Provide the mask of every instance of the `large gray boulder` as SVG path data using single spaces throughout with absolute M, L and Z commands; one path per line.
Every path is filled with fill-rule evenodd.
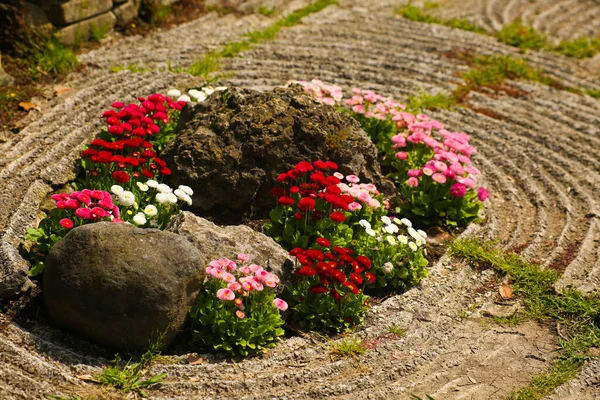
M 165 331 L 164 344 L 168 345 L 182 328 L 186 319 L 189 307 L 195 300 L 203 278 L 205 257 L 183 237 L 173 233 L 150 229 L 141 229 L 130 225 L 102 222 L 82 226 L 74 229 L 53 247 L 47 258 L 44 276 L 44 298 L 51 317 L 58 325 L 111 348 L 130 350 L 145 349 L 150 339 Z
M 254 212 L 255 216 L 265 216 L 274 205 L 274 200 L 269 192 L 276 182 L 277 174 L 287 171 L 300 161 L 332 160 L 338 164 L 342 173 L 359 175 L 363 181 L 381 184 L 382 177 L 375 147 L 354 119 L 339 112 L 333 107 L 316 102 L 299 84 L 286 88 L 278 88 L 268 92 L 259 92 L 247 89 L 231 88 L 227 91 L 214 93 L 207 101 L 184 109 L 177 137 L 169 143 L 162 155 L 172 170 L 167 183 L 174 185 L 185 184 L 194 188 L 193 211 L 200 215 L 209 215 L 234 221 L 244 213 Z
M 282 292 L 285 282 L 289 280 L 294 264 L 287 251 L 285 250 L 271 238 L 244 225 L 232 226 L 219 226 L 203 218 L 198 217 L 189 212 L 183 212 L 171 220 L 167 230 L 178 234 L 188 239 L 201 253 L 205 266 L 214 259 L 225 258 L 235 260 L 238 253 L 248 254 L 251 258 L 251 262 L 261 265 L 267 270 L 279 276 L 281 281 L 276 291 Z

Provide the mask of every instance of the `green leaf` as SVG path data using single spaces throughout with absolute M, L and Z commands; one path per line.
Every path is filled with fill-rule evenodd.
M 282 218 L 283 216 L 281 207 L 276 207 L 270 211 L 269 216 L 272 222 L 282 223 Z
M 305 235 L 301 235 L 303 236 L 300 236 L 298 242 L 298 246 L 304 249 L 306 249 L 308 246 L 309 237 Z
M 29 276 L 33 277 L 34 276 L 41 274 L 44 270 L 45 265 L 43 261 L 40 261 L 32 267 L 29 271 Z

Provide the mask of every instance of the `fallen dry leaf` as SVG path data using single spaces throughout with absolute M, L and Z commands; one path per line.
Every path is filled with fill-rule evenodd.
M 60 95 L 64 93 L 68 92 L 73 89 L 67 87 L 59 86 L 55 86 L 54 89 L 55 95 L 59 96 Z
M 30 111 L 32 109 L 36 108 L 35 104 L 34 104 L 30 102 L 20 102 L 18 105 L 26 111 Z
M 204 363 L 205 360 L 201 357 L 191 354 L 186 358 L 187 363 L 191 365 L 196 365 Z
M 77 378 L 81 380 L 86 381 L 97 383 L 99 382 L 99 381 L 95 379 L 92 375 L 87 374 L 85 375 L 78 375 Z
M 499 292 L 502 298 L 506 300 L 512 298 L 513 294 L 513 290 L 510 286 L 506 284 L 502 284 L 499 289 Z

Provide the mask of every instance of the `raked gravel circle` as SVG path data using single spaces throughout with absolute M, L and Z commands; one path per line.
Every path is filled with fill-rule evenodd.
M 167 356 L 152 367 L 152 373 L 168 372 L 167 380 L 147 393 L 154 399 L 324 399 L 410 399 L 412 394 L 443 399 L 506 399 L 511 391 L 527 385 L 533 375 L 543 372 L 557 355 L 557 328 L 529 322 L 511 328 L 493 324 L 484 316 L 497 306 L 496 292 L 501 280 L 491 271 L 478 271 L 445 255 L 430 269 L 430 276 L 418 287 L 373 306 L 365 326 L 354 334 L 368 343 L 369 351 L 353 359 L 331 356 L 329 341 L 315 335 L 290 337 L 263 356 L 240 361 L 223 360 L 203 354 L 197 366 L 179 362 L 186 354 Z M 471 226 L 463 235 L 498 240 L 506 250 L 516 250 L 527 258 L 563 272 L 558 289 L 571 286 L 589 293 L 598 291 L 600 277 L 600 100 L 531 83 L 509 82 L 520 94 L 515 98 L 504 92 L 470 93 L 470 107 L 430 113 L 450 129 L 470 134 L 479 151 L 475 159 L 492 194 L 484 226 Z M 317 78 L 349 88 L 372 89 L 401 101 L 416 93 L 452 92 L 469 66 L 447 55 L 460 48 L 487 55 L 519 55 L 554 78 L 571 86 L 600 89 L 600 75 L 589 64 L 542 51 L 522 54 L 488 36 L 405 20 L 394 16 L 396 1 L 340 0 L 339 5 L 329 7 L 304 19 L 302 24 L 282 30 L 276 39 L 222 62 L 225 83 L 265 90 L 292 80 Z M 73 90 L 50 101 L 26 120 L 22 129 L 0 145 L 0 273 L 21 260 L 16 249 L 26 228 L 35 225 L 44 196 L 74 178 L 73 166 L 82 145 L 94 137 L 101 124 L 98 116 L 111 102 L 169 88 L 190 79 L 187 75 L 167 72 L 166 65 L 187 67 L 193 59 L 251 30 L 268 26 L 274 19 L 255 14 L 218 16 L 212 13 L 199 19 L 143 38 L 111 38 L 100 48 L 79 57 L 89 67 L 63 84 Z M 104 391 L 81 377 L 98 373 L 114 355 L 34 319 L 14 321 L 0 313 L 0 399 L 38 399 L 48 395 L 73 395 L 121 398 L 116 392 Z M 530 9 L 525 20 L 557 38 L 573 37 L 599 27 L 598 1 L 471 0 L 477 7 L 449 0 L 434 12 L 455 16 L 481 15 L 481 22 L 493 29 Z M 591 399 L 600 397 L 600 364 L 590 361 L 573 382 L 560 386 L 549 399 Z M 128 72 L 109 73 L 111 65 L 134 63 L 152 68 L 154 72 L 136 74 Z M 309 1 L 279 1 L 277 9 L 288 11 L 305 6 Z M 402 339 L 387 331 L 392 324 L 408 329 Z M 582 20 L 580 7 L 592 20 Z

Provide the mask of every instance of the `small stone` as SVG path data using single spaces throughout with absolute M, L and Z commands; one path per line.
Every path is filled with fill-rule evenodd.
M 437 245 L 441 245 L 451 240 L 452 236 L 441 228 L 437 226 L 435 226 L 428 229 L 426 233 L 427 233 L 427 243 Z
M 484 305 L 480 311 L 481 316 L 489 317 L 508 318 L 513 316 L 521 309 L 521 305 L 517 302 L 510 304 L 500 304 L 491 302 Z

